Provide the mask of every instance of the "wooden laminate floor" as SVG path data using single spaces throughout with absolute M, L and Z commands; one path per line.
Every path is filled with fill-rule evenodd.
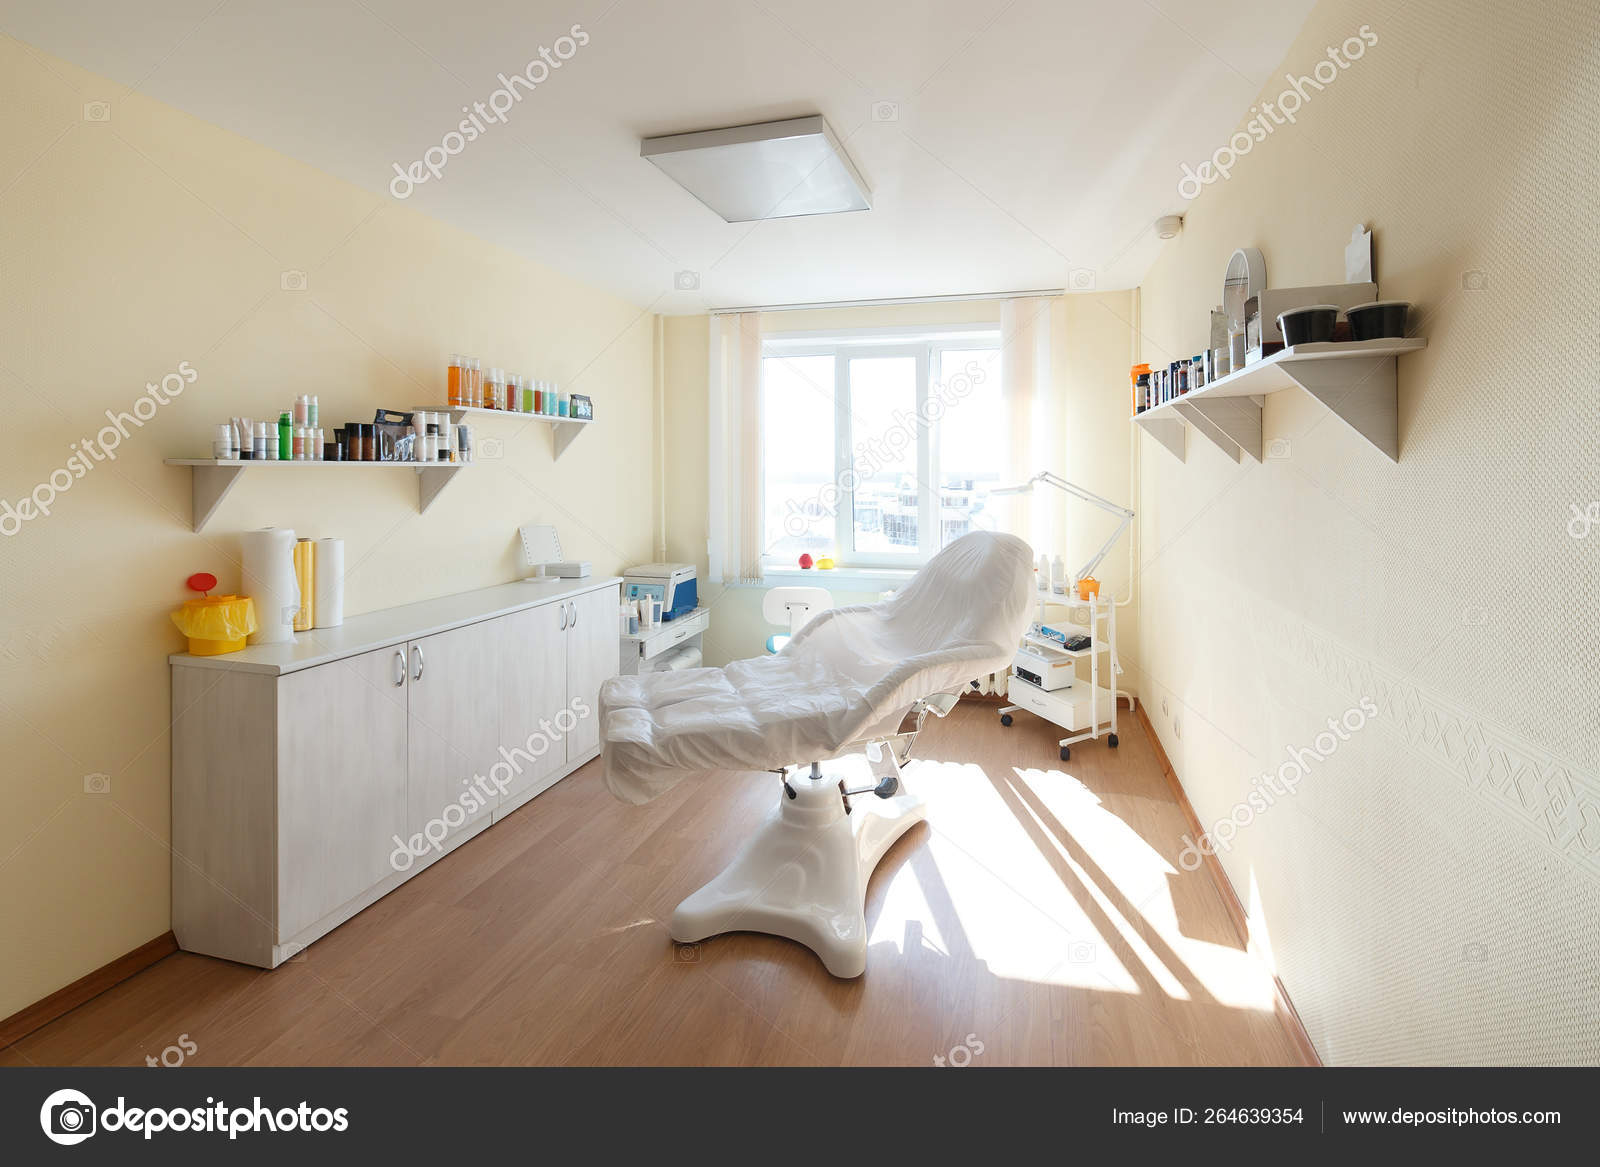
M 1134 718 L 1124 718 L 1120 750 L 1085 742 L 1059 763 L 1054 728 L 1023 712 L 1004 730 L 993 703 L 964 700 L 951 717 L 924 730 L 906 782 L 929 800 L 929 817 L 887 854 L 870 887 L 868 973 L 852 983 L 831 979 L 810 951 L 785 940 L 743 933 L 680 949 L 663 926 L 675 903 L 717 872 L 778 795 L 772 776 L 685 783 L 645 808 L 611 800 L 593 762 L 272 972 L 179 952 L 0 1052 L 0 1064 L 140 1064 L 184 1039 L 188 1065 L 376 1064 L 883 1064 L 928 1065 L 939 1057 L 970 1064 L 1293 1064 L 1295 1051 L 1273 1011 L 1271 979 L 1239 946 L 1220 897 L 1205 871 L 1185 872 L 1176 863 L 1186 823 Z

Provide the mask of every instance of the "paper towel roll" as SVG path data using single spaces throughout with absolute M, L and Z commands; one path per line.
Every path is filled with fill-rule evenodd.
M 337 627 L 343 623 L 344 577 L 344 543 L 342 539 L 327 538 L 316 541 L 314 559 L 315 604 L 315 628 Z
M 267 528 L 244 533 L 241 537 L 243 594 L 253 598 L 258 625 L 257 631 L 249 636 L 248 642 L 253 645 L 293 641 L 293 619 L 300 603 L 293 558 L 295 535 L 291 529 Z
M 300 597 L 300 606 L 293 622 L 293 630 L 297 632 L 312 630 L 315 622 L 315 576 L 313 550 L 313 541 L 308 538 L 302 538 L 296 541 L 292 552 L 298 592 Z

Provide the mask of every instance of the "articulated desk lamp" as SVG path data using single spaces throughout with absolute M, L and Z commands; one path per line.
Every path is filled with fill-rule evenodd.
M 1121 522 L 1102 546 L 1073 576 L 1073 581 L 1088 578 L 1130 524 L 1135 512 L 1110 501 L 1070 482 L 1049 471 L 1040 471 L 1022 483 L 994 488 L 989 493 L 993 495 L 1032 493 L 1036 484 L 1044 483 L 1113 514 L 1121 516 Z

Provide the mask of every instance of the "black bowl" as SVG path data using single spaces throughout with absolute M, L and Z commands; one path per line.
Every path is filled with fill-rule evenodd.
M 1370 303 L 1348 308 L 1347 315 L 1351 331 L 1351 339 L 1357 341 L 1385 338 L 1404 338 L 1409 307 L 1409 303 L 1402 301 L 1376 301 Z
M 1339 309 L 1335 305 L 1304 305 L 1279 314 L 1278 323 L 1286 347 L 1304 343 L 1331 341 Z

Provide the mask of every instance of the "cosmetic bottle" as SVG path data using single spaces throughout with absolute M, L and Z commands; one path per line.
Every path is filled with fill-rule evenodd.
M 285 411 L 280 414 L 278 426 L 278 460 L 291 460 L 293 455 L 293 424 L 290 412 Z
M 451 354 L 447 368 L 447 403 L 453 408 L 458 407 L 464 404 L 462 400 L 462 367 L 462 357 L 458 354 Z

